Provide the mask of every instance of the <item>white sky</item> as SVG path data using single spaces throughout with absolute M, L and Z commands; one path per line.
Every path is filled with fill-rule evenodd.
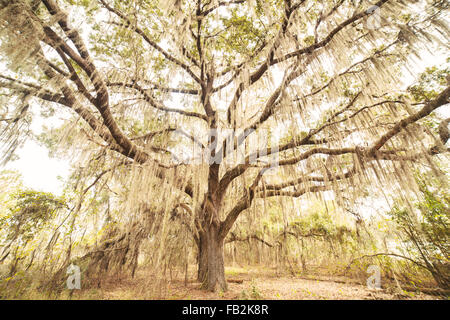
M 16 154 L 19 158 L 18 160 L 9 162 L 3 167 L 0 166 L 0 170 L 5 169 L 14 169 L 20 172 L 22 176 L 24 185 L 26 187 L 45 192 L 51 192 L 57 195 L 61 195 L 63 183 L 58 177 L 67 178 L 70 172 L 70 165 L 68 161 L 55 158 L 50 158 L 48 149 L 32 139 L 28 139 L 21 148 L 17 150 Z M 38 134 L 42 132 L 44 124 L 44 119 L 37 114 L 34 114 L 31 129 L 34 133 Z M 51 126 L 57 126 L 62 124 L 62 120 L 58 117 L 54 117 L 45 120 L 46 124 L 50 123 Z M 31 107 L 36 111 L 40 106 L 34 105 Z
M 48 151 L 46 148 L 39 145 L 34 141 L 28 139 L 24 145 L 17 153 L 19 160 L 8 163 L 4 168 L 7 169 L 16 169 L 22 174 L 24 185 L 27 187 L 41 191 L 50 192 L 59 195 L 62 193 L 62 182 L 56 177 L 60 176 L 64 178 L 68 176 L 69 172 L 70 166 L 66 161 L 48 157 Z

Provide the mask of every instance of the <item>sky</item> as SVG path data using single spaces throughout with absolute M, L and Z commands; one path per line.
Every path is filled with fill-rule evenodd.
M 23 183 L 25 187 L 41 191 L 54 193 L 61 196 L 63 187 L 63 180 L 68 177 L 70 170 L 70 166 L 69 162 L 61 159 L 49 157 L 49 152 L 47 148 L 41 145 L 33 139 L 28 138 L 25 142 L 17 151 L 18 160 L 9 162 L 3 167 L 0 166 L 0 169 L 17 170 L 22 176 Z M 44 124 L 44 119 L 35 113 L 31 126 L 31 130 L 36 134 L 42 133 Z M 62 124 L 62 119 L 55 117 L 46 120 L 45 123 L 51 122 L 52 127 Z M 39 106 L 32 106 L 33 109 L 38 110 Z
M 62 181 L 58 179 L 58 176 L 63 177 L 67 177 L 69 172 L 70 166 L 66 161 L 48 157 L 48 151 L 45 147 L 41 146 L 36 142 L 32 140 L 27 140 L 24 145 L 17 153 L 19 160 L 8 163 L 4 168 L 7 169 L 15 169 L 20 172 L 23 178 L 23 182 L 26 187 L 38 190 L 40 191 L 51 192 L 58 195 L 62 195 Z

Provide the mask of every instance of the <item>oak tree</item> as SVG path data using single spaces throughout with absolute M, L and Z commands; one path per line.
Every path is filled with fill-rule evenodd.
M 439 90 L 425 96 L 413 88 L 405 89 L 406 80 L 417 75 L 417 63 L 425 53 L 438 58 L 438 46 L 445 47 L 450 34 L 445 21 L 447 1 L 269 0 L 65 0 L 0 0 L 1 73 L 0 84 L 3 100 L 1 121 L 3 142 L 9 143 L 5 155 L 10 155 L 26 130 L 30 109 L 70 111 L 73 120 L 82 126 L 82 143 L 71 147 L 91 150 L 90 159 L 107 159 L 115 168 L 119 165 L 136 171 L 143 182 L 170 186 L 172 194 L 159 194 L 185 215 L 198 248 L 198 278 L 208 290 L 226 289 L 223 248 L 225 239 L 239 217 L 258 201 L 299 197 L 312 193 L 332 192 L 337 202 L 345 195 L 355 198 L 365 185 L 375 182 L 380 188 L 396 183 L 406 187 L 411 183 L 415 166 L 422 163 L 433 166 L 432 156 L 447 152 L 448 120 L 444 119 L 438 132 L 420 121 L 448 102 L 450 91 L 447 80 L 439 82 Z

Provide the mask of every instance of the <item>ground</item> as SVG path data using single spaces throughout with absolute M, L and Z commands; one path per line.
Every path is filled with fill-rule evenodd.
M 378 290 L 369 289 L 361 280 L 350 279 L 345 277 L 329 277 L 309 275 L 294 276 L 278 274 L 272 270 L 253 267 L 240 268 L 236 267 L 226 267 L 226 273 L 229 287 L 227 292 L 207 292 L 200 289 L 200 283 L 191 280 L 185 281 L 183 275 L 174 276 L 172 280 L 156 285 L 157 279 L 149 277 L 145 270 L 140 270 L 134 278 L 115 278 L 103 283 L 101 288 L 82 290 L 73 294 L 71 299 L 140 299 L 213 300 L 224 299 L 235 300 L 258 299 L 281 300 L 315 300 L 322 299 L 326 300 L 379 299 L 438 299 L 438 297 L 421 293 L 402 290 L 394 285 L 385 286 Z M 148 290 L 156 287 L 160 289 Z

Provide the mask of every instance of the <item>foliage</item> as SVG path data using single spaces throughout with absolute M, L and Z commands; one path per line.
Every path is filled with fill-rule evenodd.
M 442 185 L 428 177 L 426 178 L 422 175 L 418 175 L 416 179 L 418 184 L 422 200 L 416 203 L 412 211 L 410 208 L 396 206 L 389 214 L 399 229 L 407 247 L 407 251 L 414 256 L 414 259 L 421 262 L 432 274 L 439 285 L 445 288 L 449 286 L 450 274 L 450 200 L 448 192 L 446 188 L 442 188 Z
M 408 92 L 412 95 L 413 99 L 417 102 L 429 101 L 435 98 L 443 88 L 447 86 L 450 78 L 450 68 L 439 68 L 436 66 L 426 68 L 426 69 L 420 76 L 416 84 L 413 85 L 408 88 Z M 448 58 L 446 63 L 450 62 L 450 58 Z
M 429 151 L 439 138 L 421 124 L 449 100 L 448 71 L 430 67 L 406 93 L 401 82 L 404 71 L 426 46 L 447 44 L 446 9 L 428 1 L 403 1 L 379 0 L 376 15 L 369 3 L 362 1 L 309 1 L 255 0 L 249 1 L 167 0 L 70 0 L 62 1 L 0 0 L 0 53 L 5 62 L 5 73 L 0 75 L 0 138 L 7 146 L 6 160 L 21 142 L 34 115 L 45 117 L 69 113 L 62 126 L 47 130 L 37 138 L 55 155 L 59 150 L 74 162 L 74 170 L 70 179 L 70 215 L 63 221 L 65 246 L 59 251 L 68 263 L 73 257 L 73 250 L 79 243 L 92 245 L 83 254 L 101 262 L 101 270 L 106 272 L 111 262 L 136 268 L 141 241 L 148 240 L 149 256 L 157 268 L 188 267 L 191 243 L 197 244 L 198 279 L 212 291 L 219 285 L 225 291 L 223 243 L 237 221 L 246 222 L 235 229 L 232 240 L 258 241 L 259 246 L 270 247 L 257 252 L 261 259 L 267 251 L 280 264 L 287 264 L 294 273 L 299 259 L 304 268 L 310 261 L 320 265 L 320 253 L 327 252 L 335 259 L 352 254 L 360 247 L 360 235 L 327 213 L 315 211 L 299 218 L 295 214 L 306 195 L 330 193 L 341 207 L 368 193 L 368 187 L 374 185 L 391 189 L 392 179 L 409 193 L 413 190 L 408 180 L 422 160 L 435 167 Z M 56 221 L 53 213 L 65 203 L 47 194 L 23 192 L 14 197 L 16 204 L 4 219 L 13 240 L 19 233 L 26 242 L 50 220 Z M 179 160 L 186 155 L 195 157 L 194 147 L 200 147 L 203 161 L 199 164 Z M 226 129 L 252 129 L 248 136 L 214 133 Z M 245 160 L 242 164 L 231 158 L 242 151 Z M 279 141 L 257 141 L 257 135 L 265 135 Z M 114 234 L 100 232 L 112 221 Z M 47 250 L 45 259 L 52 260 L 53 250 Z M 441 230 L 432 237 L 441 241 Z M 445 152 L 445 148 L 438 148 L 432 154 Z
M 43 228 L 55 215 L 55 212 L 60 209 L 66 207 L 65 200 L 58 197 L 50 193 L 42 192 L 31 190 L 17 191 L 13 196 L 14 206 L 9 209 L 9 214 L 1 219 L 0 221 L 2 228 L 7 228 L 10 232 L 7 238 L 9 240 L 13 240 L 19 237 L 24 241 L 27 241 L 33 238 L 39 230 Z

